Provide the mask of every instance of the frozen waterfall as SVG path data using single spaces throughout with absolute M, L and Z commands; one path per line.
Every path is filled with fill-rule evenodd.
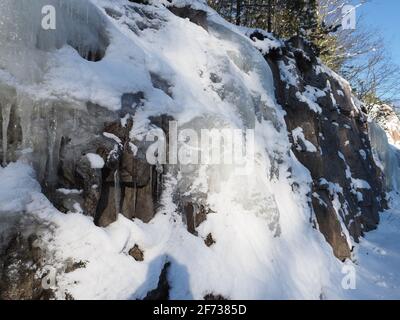
M 104 124 L 108 122 L 121 123 L 121 99 L 125 94 L 142 97 L 130 114 L 133 124 L 129 136 L 130 142 L 139 144 L 154 126 L 149 119 L 166 114 L 178 122 L 178 130 L 191 128 L 198 134 L 204 129 L 252 130 L 254 137 L 254 166 L 245 174 L 236 174 L 241 165 L 229 164 L 185 164 L 167 165 L 159 209 L 150 224 L 121 216 L 106 228 L 98 228 L 89 217 L 74 213 L 65 215 L 56 210 L 36 188 L 32 192 L 28 211 L 57 226 L 48 243 L 57 253 L 54 259 L 62 261 L 73 257 L 77 261 L 89 261 L 86 268 L 79 269 L 82 281 L 75 281 L 75 272 L 60 275 L 58 297 L 63 299 L 65 286 L 75 298 L 143 298 L 145 293 L 154 288 L 165 259 L 170 259 L 169 279 L 173 285 L 170 292 L 170 299 L 203 298 L 209 290 L 230 298 L 315 298 L 340 296 L 341 290 L 332 279 L 340 279 L 341 262 L 333 256 L 331 248 L 310 222 L 313 213 L 309 206 L 312 181 L 310 174 L 298 161 L 292 153 L 282 107 L 276 104 L 272 71 L 262 55 L 245 35 L 211 13 L 208 17 L 208 30 L 175 15 L 161 4 L 145 6 L 124 1 L 40 0 L 2 0 L 0 4 L 1 19 L 0 40 L 0 98 L 2 133 L 2 164 L 19 159 L 31 161 L 43 189 L 56 190 L 60 158 L 73 166 L 83 153 L 96 153 L 103 142 Z M 210 210 L 207 219 L 197 228 L 197 237 L 187 231 L 179 204 L 185 200 L 192 202 L 194 208 L 205 204 Z M 51 31 L 41 29 L 42 7 L 50 4 L 57 9 L 57 29 Z M 119 212 L 121 192 L 119 170 L 109 176 L 115 192 L 113 206 Z M 138 264 L 127 254 L 136 242 L 146 251 L 146 260 Z M 211 248 L 205 246 L 204 239 L 211 233 L 217 242 Z M 182 277 L 182 269 L 189 271 L 190 278 Z
M 370 139 L 375 161 L 385 174 L 386 179 L 386 183 L 388 190 L 393 191 L 400 191 L 400 150 L 394 146 L 389 143 L 386 133 L 376 122 L 370 120 L 369 125 L 369 133 Z

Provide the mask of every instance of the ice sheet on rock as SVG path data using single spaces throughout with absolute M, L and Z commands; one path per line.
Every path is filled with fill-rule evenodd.
M 368 124 L 370 141 L 371 141 L 372 150 L 375 162 L 381 169 L 384 172 L 386 179 L 385 179 L 388 190 L 396 191 L 400 191 L 400 154 L 399 150 L 388 142 L 387 136 L 385 132 L 378 124 L 373 121 L 369 121 Z
M 0 6 L 2 14 L 0 18 L 2 26 L 0 33 L 1 52 L 0 59 L 0 68 L 6 70 L 17 79 L 25 83 L 35 83 L 42 80 L 48 64 L 49 55 L 47 53 L 67 45 L 71 46 L 77 50 L 81 56 L 87 59 L 95 59 L 95 55 L 104 54 L 108 44 L 107 34 L 103 26 L 105 21 L 97 8 L 88 1 L 82 1 L 72 0 L 68 1 L 56 0 L 19 0 L 15 1 L 9 0 L 3 0 Z M 49 11 L 45 9 L 50 6 L 55 9 L 55 29 L 44 29 L 42 22 Z
M 198 131 L 202 128 L 253 129 L 255 133 L 255 165 L 250 175 L 235 175 L 235 166 L 224 165 L 211 168 L 200 166 L 189 174 L 185 174 L 186 168 L 178 167 L 180 177 L 174 186 L 164 190 L 165 200 L 161 209 L 166 215 L 159 215 L 148 225 L 119 219 L 107 232 L 92 225 L 90 219 L 77 214 L 61 215 L 40 195 L 35 196 L 29 210 L 56 223 L 59 227 L 53 247 L 59 261 L 72 257 L 76 260 L 88 261 L 87 267 L 61 276 L 60 281 L 75 298 L 141 298 L 156 285 L 163 263 L 168 258 L 171 262 L 171 298 L 201 298 L 210 290 L 231 298 L 276 298 L 305 297 L 318 298 L 323 290 L 337 292 L 336 288 L 324 289 L 331 286 L 329 274 L 322 265 L 340 265 L 330 253 L 328 246 L 309 223 L 310 214 L 307 203 L 307 186 L 311 181 L 306 171 L 289 154 L 290 149 L 282 109 L 276 105 L 271 71 L 263 57 L 243 35 L 234 32 L 230 26 L 212 22 L 208 34 L 204 29 L 161 8 L 148 8 L 155 15 L 163 18 L 158 29 L 147 28 L 140 31 L 140 37 L 119 19 L 111 29 L 111 43 L 103 60 L 94 64 L 85 61 L 70 48 L 64 47 L 54 53 L 55 64 L 46 75 L 45 91 L 67 98 L 72 94 L 75 100 L 101 102 L 113 109 L 122 93 L 143 89 L 146 99 L 143 109 L 135 114 L 135 130 L 143 129 L 149 123 L 143 120 L 150 115 L 168 113 L 178 120 L 181 128 L 190 127 Z M 56 165 L 55 150 L 65 129 L 72 126 L 75 130 L 73 144 L 84 144 L 88 136 L 94 132 L 89 127 L 101 119 L 91 119 L 85 107 L 70 109 L 67 103 L 57 103 L 51 100 L 31 101 L 22 98 L 18 105 L 34 111 L 30 113 L 31 128 L 26 128 L 25 137 L 31 137 L 33 141 L 25 141 L 52 161 L 37 161 L 42 164 L 50 163 L 50 168 L 43 167 L 39 172 L 51 172 Z M 207 204 L 215 211 L 199 228 L 199 238 L 188 233 L 173 203 L 175 190 L 189 190 L 192 200 L 201 195 L 207 187 Z M 145 252 L 145 263 L 138 264 L 125 253 L 137 241 Z M 153 88 L 150 73 L 169 80 L 170 96 L 162 90 Z M 202 241 L 210 231 L 216 239 L 216 244 L 210 250 Z M 69 121 L 62 121 L 57 117 L 65 112 L 78 114 L 65 116 Z M 80 79 L 66 70 L 80 68 Z M 80 150 L 72 145 L 69 156 L 78 155 Z M 300 186 L 294 194 L 292 187 L 295 178 Z M 283 284 L 275 281 L 287 274 L 287 281 Z M 100 283 L 94 279 L 101 274 L 105 280 Z M 307 250 L 302 249 L 301 242 L 310 244 Z M 292 171 L 293 179 L 289 181 L 289 168 L 294 167 Z M 215 71 L 222 79 L 212 78 Z M 46 142 L 40 142 L 38 137 L 46 137 Z M 38 117 L 44 111 L 48 117 Z M 110 273 L 109 264 L 116 271 Z M 206 274 L 203 270 L 215 270 Z M 57 293 L 63 297 L 63 289 Z

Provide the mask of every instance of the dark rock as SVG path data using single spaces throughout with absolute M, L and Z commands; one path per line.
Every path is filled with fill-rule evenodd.
M 116 221 L 119 212 L 120 204 L 120 198 L 118 194 L 119 188 L 114 185 L 110 183 L 103 183 L 101 190 L 101 194 L 96 204 L 96 214 L 94 222 L 98 226 L 105 227 L 112 223 Z
M 8 145 L 10 157 L 10 160 L 15 161 L 17 157 L 16 155 L 16 151 L 17 149 L 20 145 L 22 141 L 22 131 L 20 119 L 16 111 L 16 107 L 17 106 L 13 105 L 10 112 L 10 117 L 7 136 L 8 140 Z
M 6 158 L 8 163 L 17 160 L 17 156 L 16 152 L 22 141 L 22 131 L 20 118 L 17 113 L 16 108 L 17 108 L 15 103 L 12 103 L 9 116 L 8 127 L 6 128 L 7 132 L 7 153 Z M 4 140 L 3 139 L 3 114 L 4 113 L 0 112 L 0 141 Z M 3 108 L 0 104 L 0 110 Z
M 70 273 L 78 269 L 81 269 L 86 267 L 87 262 L 81 261 L 78 262 L 68 261 L 64 272 L 66 273 Z
M 54 298 L 53 290 L 49 289 L 45 289 L 42 285 L 42 279 L 48 275 L 45 273 L 40 277 L 37 276 L 38 272 L 45 266 L 45 255 L 41 248 L 36 244 L 37 237 L 35 231 L 39 228 L 34 221 L 30 221 L 28 228 L 17 228 L 25 231 L 23 232 L 16 232 L 9 242 L 7 247 L 0 260 L 1 265 L 0 288 L 0 300 L 46 300 Z
M 123 142 L 128 141 L 129 137 L 129 132 L 132 127 L 132 121 L 129 121 L 127 126 L 126 127 L 122 126 L 121 121 L 116 121 L 118 122 L 105 123 L 104 132 L 112 134 L 118 138 Z
M 128 0 L 129 2 L 141 4 L 146 5 L 150 4 L 149 3 L 149 1 L 147 0 Z
M 297 128 L 302 128 L 305 138 L 317 148 L 318 152 L 308 152 L 304 145 L 293 143 L 292 149 L 297 158 L 310 172 L 314 182 L 313 192 L 327 205 L 321 205 L 320 200 L 313 196 L 311 203 L 320 230 L 338 258 L 342 260 L 349 258 L 351 254 L 338 219 L 338 214 L 356 242 L 365 232 L 376 228 L 379 221 L 379 212 L 386 207 L 382 173 L 376 166 L 371 155 L 367 129 L 365 122 L 365 115 L 354 107 L 351 97 L 351 89 L 342 84 L 335 78 L 324 72 L 316 72 L 317 61 L 315 57 L 314 48 L 300 38 L 292 38 L 282 50 L 282 55 L 272 54 L 265 57 L 272 70 L 276 89 L 276 97 L 279 104 L 283 106 L 286 112 L 285 120 L 289 132 Z M 316 100 L 322 111 L 321 115 L 312 111 L 307 104 L 299 100 L 295 93 L 303 91 L 307 84 L 325 92 L 325 96 L 320 97 Z M 285 82 L 280 76 L 279 61 L 289 65 L 288 56 L 294 56 L 296 63 L 296 72 L 299 82 L 297 87 Z M 320 183 L 321 178 L 342 187 L 343 191 L 335 195 L 341 204 L 337 212 L 333 205 L 334 195 L 330 194 L 329 185 Z M 347 178 L 346 171 L 349 167 L 353 178 L 365 180 L 371 186 L 371 190 L 364 189 L 354 190 L 351 179 Z M 359 151 L 363 149 L 369 151 L 365 161 Z M 356 192 L 363 193 L 363 202 L 359 201 Z M 338 94 L 338 90 L 342 91 L 344 95 Z M 326 87 L 329 80 L 330 87 Z
M 212 234 L 210 233 L 209 233 L 204 241 L 206 245 L 207 246 L 209 247 L 216 243 L 216 242 L 213 238 Z
M 136 243 L 132 249 L 130 249 L 129 254 L 131 256 L 137 261 L 144 261 L 144 253 L 139 247 Z
M 211 72 L 210 75 L 210 80 L 214 83 L 220 83 L 222 80 L 222 78 L 218 75 L 215 73 Z
M 337 218 L 335 211 L 331 203 L 328 193 L 324 191 L 319 191 L 318 193 L 319 199 L 313 196 L 312 200 L 312 204 L 315 212 L 318 225 L 320 231 L 323 235 L 328 243 L 332 246 L 333 251 L 336 257 L 342 261 L 350 257 L 351 253 L 347 243 L 347 241 L 342 231 L 340 223 Z M 319 200 L 321 198 L 322 202 Z
M 147 186 L 151 182 L 152 170 L 152 166 L 148 162 L 135 156 L 128 150 L 122 154 L 120 173 L 121 182 L 132 187 L 141 188 Z
M 66 292 L 65 295 L 65 300 L 70 301 L 75 300 L 75 298 L 68 292 Z
M 137 108 L 143 104 L 144 97 L 144 93 L 142 92 L 139 92 L 135 93 L 126 93 L 121 96 L 121 107 L 120 116 L 123 117 L 128 113 L 134 115 L 135 112 Z
M 149 118 L 151 124 L 154 125 L 163 130 L 163 131 L 166 135 L 168 138 L 169 128 L 169 123 L 170 121 L 174 121 L 174 118 L 171 116 L 166 114 L 162 114 L 158 116 L 153 116 Z
M 169 96 L 172 97 L 171 84 L 167 83 L 169 82 L 163 78 L 159 75 L 151 72 L 150 74 L 152 83 L 154 87 L 159 89 L 161 90 Z
M 133 123 L 128 121 L 126 126 L 122 126 L 119 120 L 118 122 L 108 123 L 105 126 L 105 131 L 114 135 L 121 141 L 118 147 L 118 152 L 114 154 L 114 158 L 111 163 L 110 157 L 107 157 L 106 168 L 102 171 L 103 180 L 101 197 L 98 204 L 96 223 L 101 226 L 106 226 L 116 220 L 118 213 L 121 213 L 128 218 L 138 218 L 145 222 L 149 222 L 154 217 L 161 192 L 162 176 L 162 172 L 159 172 L 154 165 L 150 165 L 145 159 L 146 145 L 140 145 L 136 154 L 131 151 L 129 133 Z
M 49 235 L 51 240 L 56 226 L 46 221 L 40 219 L 32 215 L 26 214 L 17 221 L 11 232 L 11 236 L 7 238 L 6 247 L 0 246 L 0 300 L 51 300 L 56 298 L 54 289 L 63 289 L 58 286 L 57 280 L 60 273 L 69 273 L 81 268 L 86 268 L 86 262 L 69 259 L 65 261 L 54 261 L 55 254 L 51 249 L 47 242 L 42 239 L 43 234 Z M 75 298 L 67 291 L 63 292 L 65 299 L 70 300 Z
M 256 39 L 262 41 L 265 39 L 265 36 L 260 32 L 256 30 L 257 31 L 255 31 L 249 36 L 251 40 L 252 39 L 254 42 L 255 40 Z
M 200 10 L 194 9 L 190 6 L 179 7 L 169 6 L 168 9 L 173 13 L 178 16 L 182 18 L 188 18 L 191 22 L 196 24 L 208 31 L 207 12 Z
M 207 209 L 202 205 L 200 205 L 188 202 L 189 203 L 184 204 L 183 206 L 183 210 L 187 227 L 187 230 L 191 233 L 195 235 L 197 235 L 197 233 L 196 228 L 203 222 L 207 219 Z
M 84 203 L 84 212 L 88 215 L 94 217 L 96 216 L 97 208 L 102 192 L 102 174 L 100 169 L 92 169 L 89 161 L 86 156 L 83 156 L 78 163 L 76 169 L 76 174 L 82 182 L 83 187 Z
M 154 216 L 156 211 L 157 201 L 156 196 L 154 192 L 152 184 L 150 184 L 141 188 L 134 188 L 127 186 L 123 187 L 122 200 L 122 211 L 123 215 L 129 218 L 138 218 L 147 224 Z
M 118 11 L 108 7 L 106 7 L 105 10 L 106 14 L 113 18 L 113 19 L 118 20 L 122 17 L 122 13 Z
M 209 293 L 204 296 L 204 300 L 220 300 L 220 301 L 224 300 L 228 300 L 228 299 L 221 295 L 219 294 Z

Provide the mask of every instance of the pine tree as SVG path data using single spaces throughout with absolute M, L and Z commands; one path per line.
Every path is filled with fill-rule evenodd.
M 238 25 L 243 25 L 250 27 L 263 29 L 273 33 L 279 37 L 289 38 L 295 35 L 300 35 L 311 41 L 312 41 L 318 27 L 318 19 L 317 0 L 209 0 L 210 5 L 222 15 L 227 20 Z

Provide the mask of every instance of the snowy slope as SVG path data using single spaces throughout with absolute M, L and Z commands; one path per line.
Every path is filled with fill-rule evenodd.
M 354 290 L 354 298 L 361 299 L 399 299 L 400 293 L 400 280 L 398 272 L 400 264 L 399 247 L 400 214 L 399 209 L 400 207 L 398 194 L 392 193 L 391 209 L 381 215 L 381 221 L 378 229 L 367 234 L 366 238 L 362 240 L 356 254 L 359 271 L 358 290 Z
M 216 290 L 230 296 L 248 299 L 255 298 L 277 299 L 282 298 L 398 299 L 400 293 L 400 279 L 398 275 L 400 214 L 397 209 L 399 205 L 395 203 L 391 204 L 392 209 L 382 214 L 382 220 L 378 230 L 369 233 L 355 249 L 354 262 L 346 265 L 355 267 L 356 275 L 355 290 L 342 291 L 340 287 L 344 274 L 335 274 L 328 283 L 324 281 L 323 296 L 317 297 L 311 292 L 294 295 L 291 290 L 301 283 L 308 285 L 304 278 L 290 278 L 284 257 L 277 261 L 273 276 L 265 275 L 261 262 L 256 260 L 263 256 L 258 251 L 257 256 L 245 252 L 235 259 L 237 273 L 229 273 L 224 267 L 228 264 L 224 261 L 232 253 L 228 248 L 216 248 L 211 252 L 195 237 L 188 234 L 180 224 L 172 224 L 169 216 L 159 215 L 148 225 L 137 220 L 132 222 L 120 215 L 119 220 L 105 229 L 94 226 L 92 219 L 76 213 L 64 214 L 57 211 L 41 193 L 30 166 L 20 162 L 0 169 L 0 179 L 8 183 L 0 185 L 0 193 L 2 226 L 10 226 L 13 220 L 18 219 L 14 213 L 24 210 L 24 215 L 33 215 L 45 223 L 50 222 L 55 225 L 51 232 L 42 233 L 40 246 L 53 253 L 47 264 L 46 271 L 54 270 L 58 284 L 52 288 L 57 290 L 56 298 L 65 299 L 64 293 L 72 294 L 76 299 L 128 299 L 144 297 L 148 290 L 157 286 L 159 273 L 167 257 L 173 262 L 175 272 L 170 274 L 170 280 L 173 285 L 172 298 L 201 298 L 193 295 L 194 289 L 190 284 L 195 282 L 198 277 L 205 293 Z M 263 240 L 267 242 L 265 230 L 251 230 L 252 244 L 242 243 L 242 250 L 248 250 L 254 246 L 264 248 Z M 126 251 L 136 242 L 145 250 L 147 264 L 136 262 Z M 243 275 L 249 268 L 249 258 L 260 270 L 260 275 L 253 280 L 253 289 L 243 293 L 243 285 L 252 280 L 253 276 Z M 69 273 L 65 273 L 65 261 L 72 258 L 76 262 L 82 262 L 86 266 Z M 332 260 L 325 265 L 321 264 L 320 268 L 326 268 L 333 273 L 338 267 L 338 261 Z M 236 295 L 232 289 L 233 278 L 242 286 Z M 306 263 L 302 260 L 296 262 L 295 266 L 301 271 Z M 233 244 L 237 240 L 237 235 L 226 236 Z M 314 263 L 318 262 L 319 257 L 307 257 Z M 393 201 L 399 201 L 399 195 L 392 194 Z M 221 227 L 223 233 L 230 231 L 230 227 Z M 318 277 L 314 279 L 317 285 L 323 284 Z M 253 227 L 259 225 L 261 221 L 254 221 Z M 258 239 L 254 238 L 255 232 L 259 232 Z M 15 212 L 7 217 L 6 212 Z M 304 245 L 299 245 L 299 250 L 304 249 Z M 15 195 L 20 193 L 21 197 L 16 199 Z M 226 291 L 220 289 L 228 286 Z
M 67 293 L 77 299 L 143 299 L 149 291 L 157 287 L 160 273 L 166 261 L 171 263 L 168 275 L 171 299 L 201 299 L 210 292 L 232 299 L 303 299 L 369 297 L 380 283 L 371 276 L 379 257 L 369 258 L 366 253 L 372 246 L 387 245 L 387 251 L 396 249 L 393 243 L 380 243 L 380 237 L 363 242 L 358 250 L 358 266 L 350 261 L 342 263 L 333 256 L 331 248 L 310 222 L 313 217 L 308 204 L 311 191 L 311 178 L 309 173 L 296 159 L 291 151 L 282 108 L 276 103 L 271 70 L 261 54 L 242 31 L 226 23 L 200 1 L 172 1 L 176 5 L 190 3 L 211 13 L 211 22 L 208 31 L 186 19 L 179 18 L 162 5 L 163 1 L 153 1 L 154 6 L 142 6 L 122 0 L 107 1 L 93 0 L 89 1 L 69 1 L 78 14 L 62 16 L 66 34 L 76 39 L 72 18 L 79 20 L 88 9 L 95 14 L 89 18 L 85 33 L 94 36 L 96 45 L 106 33 L 109 44 L 102 60 L 95 62 L 84 60 L 72 46 L 64 45 L 70 41 L 56 34 L 55 40 L 38 49 L 32 41 L 15 41 L 22 54 L 33 54 L 32 64 L 21 66 L 5 45 L 0 48 L 0 89 L 13 88 L 17 93 L 15 98 L 24 111 L 34 113 L 29 103 L 22 104 L 20 97 L 27 94 L 36 101 L 63 101 L 80 108 L 89 100 L 113 111 L 120 109 L 120 98 L 123 93 L 142 91 L 146 97 L 143 107 L 134 114 L 131 137 L 138 139 L 151 129 L 148 119 L 151 115 L 168 114 L 177 119 L 181 128 L 190 127 L 198 131 L 202 128 L 255 129 L 255 163 L 249 175 L 237 174 L 238 167 L 231 165 L 210 166 L 202 164 L 192 167 L 171 167 L 163 188 L 161 206 L 155 218 L 146 224 L 137 219 L 129 220 L 120 215 L 117 221 L 105 228 L 94 226 L 93 219 L 78 212 L 64 214 L 55 209 L 42 193 L 29 164 L 36 155 L 23 154 L 20 161 L 0 169 L 0 191 L 0 216 L 30 215 L 52 228 L 40 235 L 40 245 L 49 255 L 48 267 L 56 270 L 55 298 L 64 299 Z M 206 221 L 198 227 L 198 237 L 188 232 L 174 199 L 177 194 L 196 199 L 208 194 L 203 199 L 212 210 Z M 342 286 L 344 265 L 355 266 L 360 278 L 360 291 L 344 290 Z M 127 253 L 137 243 L 144 252 L 145 261 L 136 261 Z M 167 89 L 156 88 L 151 74 L 156 74 L 167 83 Z M 85 266 L 65 273 L 66 262 L 71 259 Z M 1 3 L 11 16 L 18 14 L 12 0 Z M 48 2 L 58 5 L 59 1 L 35 1 L 30 3 L 31 12 Z M 78 39 L 75 48 L 90 48 L 95 44 Z M 204 245 L 204 240 L 210 232 L 217 243 L 209 247 Z M 383 290 L 381 294 L 390 297 L 399 293 L 395 290 Z M 399 261 L 389 253 L 388 258 L 394 269 Z M 5 94 L 1 94 L 0 103 L 8 106 Z M 114 18 L 106 14 L 105 7 L 114 11 Z M 222 77 L 217 82 L 211 80 L 213 73 Z M 139 29 L 136 21 L 142 21 L 147 27 Z M 30 39 L 36 36 L 35 28 L 29 28 L 32 32 Z M 27 30 L 32 20 L 22 28 L 22 33 Z M 92 30 L 102 29 L 100 35 Z M 0 43 L 6 39 L 0 35 Z

